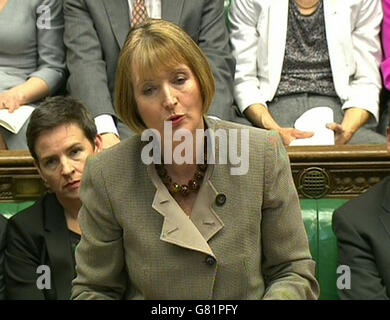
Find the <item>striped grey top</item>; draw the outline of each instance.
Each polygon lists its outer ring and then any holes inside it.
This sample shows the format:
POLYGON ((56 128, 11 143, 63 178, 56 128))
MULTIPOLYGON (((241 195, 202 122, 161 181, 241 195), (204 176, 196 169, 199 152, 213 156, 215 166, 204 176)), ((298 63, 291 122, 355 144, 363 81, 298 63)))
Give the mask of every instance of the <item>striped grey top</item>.
POLYGON ((285 54, 280 83, 276 95, 278 96, 296 93, 312 93, 330 96, 337 96, 333 82, 326 37, 323 4, 321 0, 315 12, 310 15, 302 15, 294 0, 289 2, 288 25, 285 54))

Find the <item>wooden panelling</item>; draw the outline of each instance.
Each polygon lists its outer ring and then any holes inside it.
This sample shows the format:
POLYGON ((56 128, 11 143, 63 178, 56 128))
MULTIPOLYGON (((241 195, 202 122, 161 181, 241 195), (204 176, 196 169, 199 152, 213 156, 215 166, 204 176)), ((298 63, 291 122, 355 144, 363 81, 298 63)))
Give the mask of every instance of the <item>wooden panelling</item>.
POLYGON ((345 146, 321 146, 289 147, 288 149, 294 181, 301 198, 352 198, 362 193, 388 175, 390 175, 390 156, 387 152, 385 145, 349 145, 345 146))
MULTIPOLYGON (((324 146, 288 147, 287 149, 290 159, 293 177, 296 187, 301 198, 352 198, 362 193, 385 177, 390 174, 390 156, 387 152, 385 145, 360 145, 358 146, 324 146)), ((10 151, 0 150, 0 201, 4 202, 37 199, 45 192, 46 188, 40 178, 37 170, 34 166, 33 160, 28 151, 10 151)))
POLYGON ((15 150, 11 151, 0 150, 0 201, 4 202, 29 200, 39 198, 44 193, 46 189, 34 165, 33 160, 28 151, 15 150))

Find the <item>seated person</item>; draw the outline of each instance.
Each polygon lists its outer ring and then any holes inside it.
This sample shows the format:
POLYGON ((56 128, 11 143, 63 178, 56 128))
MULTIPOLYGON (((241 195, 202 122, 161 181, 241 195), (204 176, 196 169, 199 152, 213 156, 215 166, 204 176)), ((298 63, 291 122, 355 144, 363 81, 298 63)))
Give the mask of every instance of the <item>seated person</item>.
MULTIPOLYGON (((0 109, 7 109, 11 112, 26 104, 36 106, 43 97, 55 94, 60 87, 65 83, 65 54, 63 42, 63 34, 64 24, 62 8, 62 0, 0 0, 0 109)), ((27 149, 25 134, 27 122, 16 135, 0 126, 0 134, 4 139, 7 149, 27 149)))
POLYGON ((140 21, 133 18, 140 9, 135 10, 134 6, 142 5, 146 13, 143 17, 160 18, 176 23, 184 29, 202 49, 209 60, 216 82, 216 95, 211 107, 210 114, 228 120, 230 116, 233 102, 233 81, 235 62, 232 56, 227 28, 225 23, 224 6, 224 0, 204 0, 200 1, 188 0, 175 1, 165 0, 123 0, 107 1, 85 0, 64 0, 65 31, 64 40, 67 50, 67 63, 70 73, 68 84, 68 91, 74 97, 81 100, 89 109, 96 121, 98 132, 102 134, 104 148, 119 142, 118 136, 123 139, 134 134, 118 119, 113 104, 115 75, 118 57, 130 28, 140 21))
POLYGON ((381 32, 382 38, 382 44, 384 56, 382 61, 381 68, 385 88, 390 91, 390 0, 382 0, 383 9, 383 13, 382 34, 381 32))
MULTIPOLYGON (((371 188, 362 195, 349 201, 334 212, 332 220, 333 229, 338 240, 338 264, 348 266, 351 272, 350 284, 350 288, 339 289, 339 295, 341 299, 357 299, 359 300, 390 299, 390 201, 390 177, 387 177, 371 188)), ((387 129, 387 149, 390 154, 390 126, 387 129)))
POLYGON ((327 106, 333 110, 334 122, 327 124, 328 128, 334 130, 336 144, 385 143, 385 137, 363 126, 365 124, 374 128, 378 118, 379 95, 381 84, 379 69, 381 50, 379 35, 382 12, 380 0, 332 1, 310 0, 271 1, 267 0, 233 0, 229 14, 232 47, 236 62, 234 97, 239 109, 234 121, 247 123, 255 126, 278 131, 287 146, 295 139, 311 137, 312 133, 294 129, 295 120, 306 111, 314 107, 327 106))
POLYGON ((79 197, 79 189, 85 163, 88 156, 98 152, 101 148, 101 137, 97 134, 94 121, 82 104, 68 97, 59 97, 46 98, 33 112, 27 130, 27 140, 29 149, 41 177, 51 190, 32 206, 18 213, 9 219, 7 227, 5 267, 6 295, 7 299, 69 299, 71 292, 71 282, 75 275, 74 250, 80 238, 80 230, 77 218, 81 203, 79 197), (46 269, 38 269, 43 265, 46 269))
POLYGON ((5 297, 5 293, 4 274, 4 259, 5 239, 5 235, 7 219, 3 216, 0 213, 0 300, 3 300, 5 297))
POLYGON ((276 133, 205 117, 212 100, 215 88, 214 79, 205 55, 191 38, 177 26, 165 20, 153 20, 131 30, 118 60, 115 97, 118 114, 137 134, 90 160, 86 168, 80 193, 82 203, 79 218, 82 237, 76 251, 77 277, 73 282, 72 298, 79 299, 317 299, 319 290, 314 274, 315 263, 312 259, 286 152, 276 133), (240 148, 249 148, 242 173, 232 173, 233 164, 225 158, 219 164, 211 160, 213 154, 227 154, 226 145, 214 143, 215 149, 204 152, 204 141, 214 135, 228 132, 246 135, 240 148), (159 144, 153 152, 156 161, 148 161, 141 135, 152 135, 165 146, 159 144), (176 153, 179 142, 173 137, 185 134, 185 163, 176 153))

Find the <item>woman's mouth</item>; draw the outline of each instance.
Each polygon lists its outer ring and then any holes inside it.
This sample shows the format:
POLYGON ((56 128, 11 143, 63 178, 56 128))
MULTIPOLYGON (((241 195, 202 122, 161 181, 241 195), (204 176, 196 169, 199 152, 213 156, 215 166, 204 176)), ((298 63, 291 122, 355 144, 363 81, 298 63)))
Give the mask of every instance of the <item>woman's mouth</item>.
POLYGON ((173 128, 174 126, 178 126, 185 118, 185 116, 183 115, 174 115, 170 116, 167 120, 167 121, 171 121, 172 123, 173 128))
POLYGON ((74 181, 67 184, 66 185, 65 187, 72 190, 79 188, 79 187, 81 183, 81 181, 79 180, 75 181, 74 181))

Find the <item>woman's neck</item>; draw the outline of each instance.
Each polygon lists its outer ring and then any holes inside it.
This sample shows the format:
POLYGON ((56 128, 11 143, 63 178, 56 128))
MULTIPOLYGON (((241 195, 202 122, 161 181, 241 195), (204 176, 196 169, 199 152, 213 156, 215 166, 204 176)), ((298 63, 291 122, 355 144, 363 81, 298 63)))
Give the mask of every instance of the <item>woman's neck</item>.
POLYGON ((309 15, 313 13, 316 9, 318 6, 320 2, 320 0, 294 0, 299 9, 300 13, 304 15, 309 15))
POLYGON ((81 207, 81 201, 78 199, 64 199, 58 198, 58 200, 64 209, 65 215, 71 219, 77 219, 79 211, 81 207))
POLYGON ((193 179, 194 176, 197 169, 197 165, 195 164, 180 164, 171 163, 173 164, 165 165, 168 175, 172 180, 173 181, 182 185, 183 184, 187 184, 189 180, 193 179))
POLYGON ((192 179, 197 169, 198 164, 202 164, 207 162, 205 148, 205 140, 203 136, 200 141, 195 137, 190 141, 176 142, 172 142, 172 150, 165 150, 171 153, 171 155, 166 157, 166 155, 162 154, 162 159, 168 174, 171 178, 174 181, 181 184, 183 183, 187 183, 189 179, 192 179), (185 150, 178 156, 178 150, 185 150), (169 158, 172 162, 165 163, 169 158), (185 159, 183 164, 178 164, 183 160, 185 159), (190 144, 184 146, 184 143, 190 144), (181 149, 175 149, 179 147, 181 149))
POLYGON ((81 207, 81 202, 82 201, 73 199, 68 201, 62 202, 59 200, 61 204, 62 204, 64 208, 64 212, 67 226, 68 229, 77 234, 81 235, 81 230, 78 221, 78 217, 79 211, 81 207))

